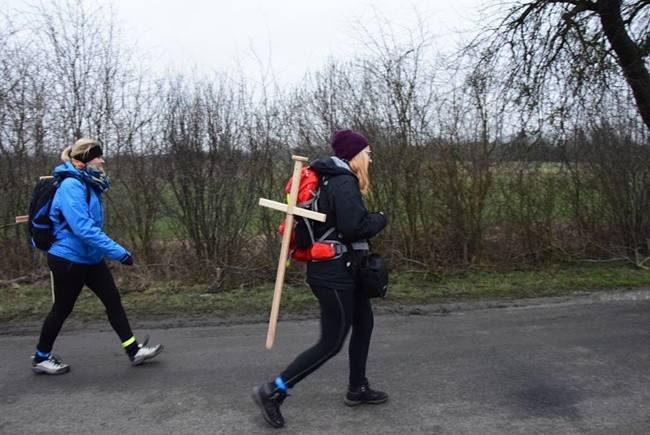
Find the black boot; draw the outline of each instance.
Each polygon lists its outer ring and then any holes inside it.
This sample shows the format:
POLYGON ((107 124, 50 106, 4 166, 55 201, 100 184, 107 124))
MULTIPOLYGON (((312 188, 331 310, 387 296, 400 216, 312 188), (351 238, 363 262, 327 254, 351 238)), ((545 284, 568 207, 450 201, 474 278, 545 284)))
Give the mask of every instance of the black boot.
POLYGON ((276 387, 271 387, 271 384, 264 384, 263 386, 253 388, 252 397, 255 402, 260 408, 265 419, 274 427, 284 427, 285 421, 280 411, 280 407, 288 394, 276 387))
POLYGON ((388 399, 387 393, 371 389, 368 383, 367 383, 359 387, 348 387, 348 391, 345 397, 344 403, 349 406, 355 406, 361 404, 380 404, 385 403, 388 399))

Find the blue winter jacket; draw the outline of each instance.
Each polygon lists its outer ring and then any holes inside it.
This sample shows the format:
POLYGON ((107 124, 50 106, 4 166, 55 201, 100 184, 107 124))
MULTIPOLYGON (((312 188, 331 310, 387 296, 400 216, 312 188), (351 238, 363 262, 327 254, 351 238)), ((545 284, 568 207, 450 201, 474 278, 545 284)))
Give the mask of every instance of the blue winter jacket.
POLYGON ((78 175, 80 171, 69 162, 65 162, 54 169, 55 174, 66 176, 55 193, 50 213, 56 240, 47 253, 61 257, 73 262, 90 265, 100 263, 105 256, 118 261, 130 253, 124 248, 109 237, 102 231, 103 219, 103 209, 100 193, 78 175), (87 202, 88 193, 89 190, 89 202, 87 202))

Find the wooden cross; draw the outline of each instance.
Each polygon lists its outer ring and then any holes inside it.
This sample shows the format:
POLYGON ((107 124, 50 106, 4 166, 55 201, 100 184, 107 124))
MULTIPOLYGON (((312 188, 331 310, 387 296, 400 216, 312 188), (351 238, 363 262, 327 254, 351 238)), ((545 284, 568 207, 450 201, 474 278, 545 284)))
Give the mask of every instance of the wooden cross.
MULTIPOLYGON (((15 223, 27 223, 29 219, 29 215, 22 215, 20 216, 16 216, 15 219, 15 223)), ((51 288, 52 298, 53 304, 55 300, 54 291, 54 283, 53 274, 51 270, 50 273, 50 278, 51 288)), ((46 176, 41 176, 40 175, 39 180, 49 179, 54 177, 50 175, 46 176)))
POLYGON ((305 157, 293 155, 292 158, 294 165, 291 188, 287 204, 266 199, 260 197, 259 205, 281 211, 286 212, 285 229, 283 234, 274 291, 268 331, 267 335, 266 348, 271 349, 274 343, 276 329, 279 311, 280 300, 286 267, 286 262, 289 252, 290 241, 293 225, 294 215, 296 215, 323 222, 327 219, 325 214, 316 212, 302 208, 296 206, 297 197, 301 175, 303 163, 309 160, 305 157))

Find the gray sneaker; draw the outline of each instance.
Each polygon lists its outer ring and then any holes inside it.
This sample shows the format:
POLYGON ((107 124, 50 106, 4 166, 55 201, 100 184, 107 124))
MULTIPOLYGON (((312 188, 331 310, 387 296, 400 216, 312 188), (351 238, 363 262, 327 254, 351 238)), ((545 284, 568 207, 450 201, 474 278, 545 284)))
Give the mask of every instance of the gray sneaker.
POLYGON ((36 373, 40 373, 54 375, 66 373, 70 370, 70 366, 62 362, 59 356, 50 355, 47 359, 37 363, 34 361, 34 357, 32 355, 32 370, 36 373))
POLYGON ((152 358, 158 355, 164 348, 162 344, 150 346, 147 345, 149 339, 147 336, 142 344, 141 342, 138 346, 139 348, 137 352, 131 359, 131 363, 133 366, 137 366, 143 363, 147 360, 152 358))

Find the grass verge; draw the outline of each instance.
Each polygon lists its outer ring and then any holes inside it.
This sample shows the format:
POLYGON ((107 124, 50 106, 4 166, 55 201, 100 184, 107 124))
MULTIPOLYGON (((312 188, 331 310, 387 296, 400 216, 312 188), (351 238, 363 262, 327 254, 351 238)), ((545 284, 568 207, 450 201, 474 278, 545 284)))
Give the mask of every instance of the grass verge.
MULTIPOLYGON (((650 271, 619 264, 584 264, 580 265, 504 272, 470 271, 461 276, 446 278, 438 282, 429 282, 408 273, 391 276, 391 284, 386 298, 377 301, 375 305, 385 307, 479 300, 511 300, 515 299, 565 295, 578 291, 592 292, 624 287, 634 288, 650 284, 650 271)), ((123 292, 123 302, 129 314, 138 319, 149 318, 161 319, 188 316, 210 316, 226 318, 247 317, 262 320, 267 318, 271 306, 273 282, 253 288, 243 288, 216 293, 206 292, 207 286, 183 286, 176 283, 158 284, 142 292, 123 292)), ((0 322, 42 320, 51 307, 50 282, 44 281, 27 285, 16 285, 0 288, 0 322)), ((306 284, 286 284, 283 291, 281 312, 295 314, 315 312, 317 302, 306 284)), ((91 321, 105 319, 102 303, 87 289, 83 290, 72 314, 76 320, 91 321)))

